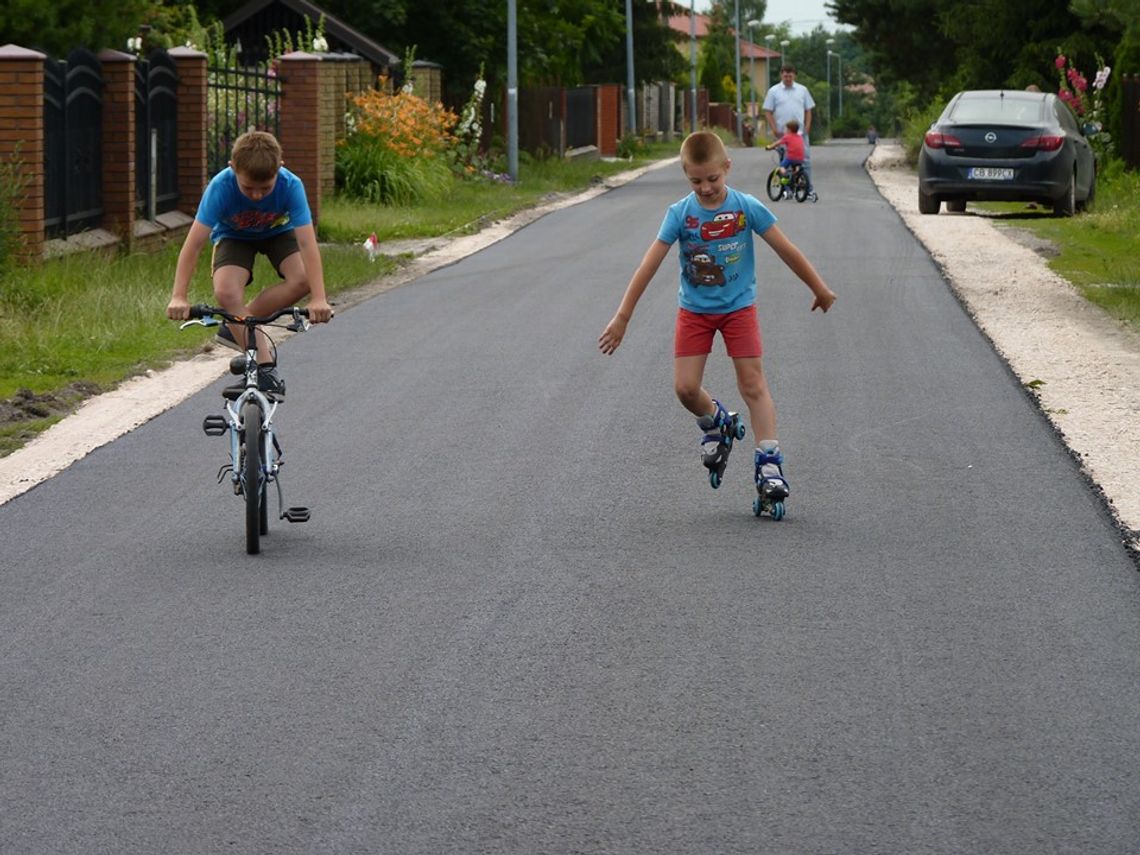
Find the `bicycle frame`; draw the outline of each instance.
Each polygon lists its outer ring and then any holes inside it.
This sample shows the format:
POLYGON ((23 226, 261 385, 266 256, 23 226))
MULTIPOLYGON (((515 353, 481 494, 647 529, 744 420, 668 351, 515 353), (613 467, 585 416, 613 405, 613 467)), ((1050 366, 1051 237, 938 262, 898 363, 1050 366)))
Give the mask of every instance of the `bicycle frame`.
POLYGON ((218 326, 219 318, 245 327, 245 351, 230 360, 230 372, 245 378, 239 392, 235 387, 227 388, 223 393, 227 400, 224 416, 207 416, 202 425, 207 435, 219 436, 228 431, 230 435, 230 462, 218 471, 219 483, 228 469, 234 495, 245 498, 246 510, 247 553, 254 554, 260 552, 260 536, 268 532, 268 484, 276 484, 279 518, 292 522, 306 522, 310 516, 308 508, 296 507, 286 509, 279 474, 283 459, 282 449, 273 428, 273 418, 280 402, 259 389, 256 329, 290 313, 294 320, 289 328, 299 331, 307 328, 306 310, 297 308, 283 309, 268 317, 237 317, 220 308, 200 305, 191 308, 191 319, 182 325, 218 326))

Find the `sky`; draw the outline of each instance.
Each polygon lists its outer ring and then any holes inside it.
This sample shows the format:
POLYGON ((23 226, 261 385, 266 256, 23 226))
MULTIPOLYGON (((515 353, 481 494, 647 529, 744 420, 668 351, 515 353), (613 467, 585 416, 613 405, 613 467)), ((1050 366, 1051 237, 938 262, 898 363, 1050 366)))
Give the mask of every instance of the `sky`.
MULTIPOLYGON (((828 15, 825 9, 825 0, 767 0, 766 22, 776 24, 790 20, 792 32, 797 35, 809 33, 819 25, 829 30, 837 29, 837 24, 828 15)), ((709 0, 696 0, 697 11, 706 11, 710 5, 709 0)), ((677 0, 683 4, 686 0, 677 0)))

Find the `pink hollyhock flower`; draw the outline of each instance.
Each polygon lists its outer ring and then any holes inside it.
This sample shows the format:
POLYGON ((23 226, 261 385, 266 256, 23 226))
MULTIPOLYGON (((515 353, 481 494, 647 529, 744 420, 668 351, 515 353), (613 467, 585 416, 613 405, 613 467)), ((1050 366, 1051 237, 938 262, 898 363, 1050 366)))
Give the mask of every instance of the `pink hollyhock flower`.
POLYGON ((1067 61, 1066 56, 1059 54, 1055 60, 1055 64, 1056 68, 1060 69, 1064 68, 1067 61))

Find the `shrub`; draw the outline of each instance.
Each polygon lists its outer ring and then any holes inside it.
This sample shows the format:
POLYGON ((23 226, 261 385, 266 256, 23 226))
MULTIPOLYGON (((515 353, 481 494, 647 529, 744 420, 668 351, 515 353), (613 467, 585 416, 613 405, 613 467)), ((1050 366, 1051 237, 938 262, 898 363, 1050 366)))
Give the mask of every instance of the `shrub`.
POLYGON ((336 159, 337 186, 348 196, 382 204, 405 205, 440 198, 450 184, 451 172, 446 155, 448 149, 454 142, 453 130, 457 121, 456 115, 439 104, 432 105, 415 95, 406 87, 395 93, 388 92, 387 79, 381 78, 381 88, 353 97, 355 112, 350 123, 351 133, 338 145, 336 159))

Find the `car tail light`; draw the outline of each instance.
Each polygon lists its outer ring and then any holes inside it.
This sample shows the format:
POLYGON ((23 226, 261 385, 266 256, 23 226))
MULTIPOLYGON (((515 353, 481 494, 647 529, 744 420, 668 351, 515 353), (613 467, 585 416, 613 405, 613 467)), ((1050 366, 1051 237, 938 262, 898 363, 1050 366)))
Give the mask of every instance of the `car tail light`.
POLYGON ((1021 143, 1019 147, 1026 149, 1032 149, 1044 151, 1055 151, 1061 148, 1065 140, 1065 136, 1051 135, 1042 135, 1028 138, 1021 143))
POLYGON ((925 135, 924 141, 927 146, 934 149, 943 148, 962 147, 961 141, 954 135, 931 131, 925 135))

